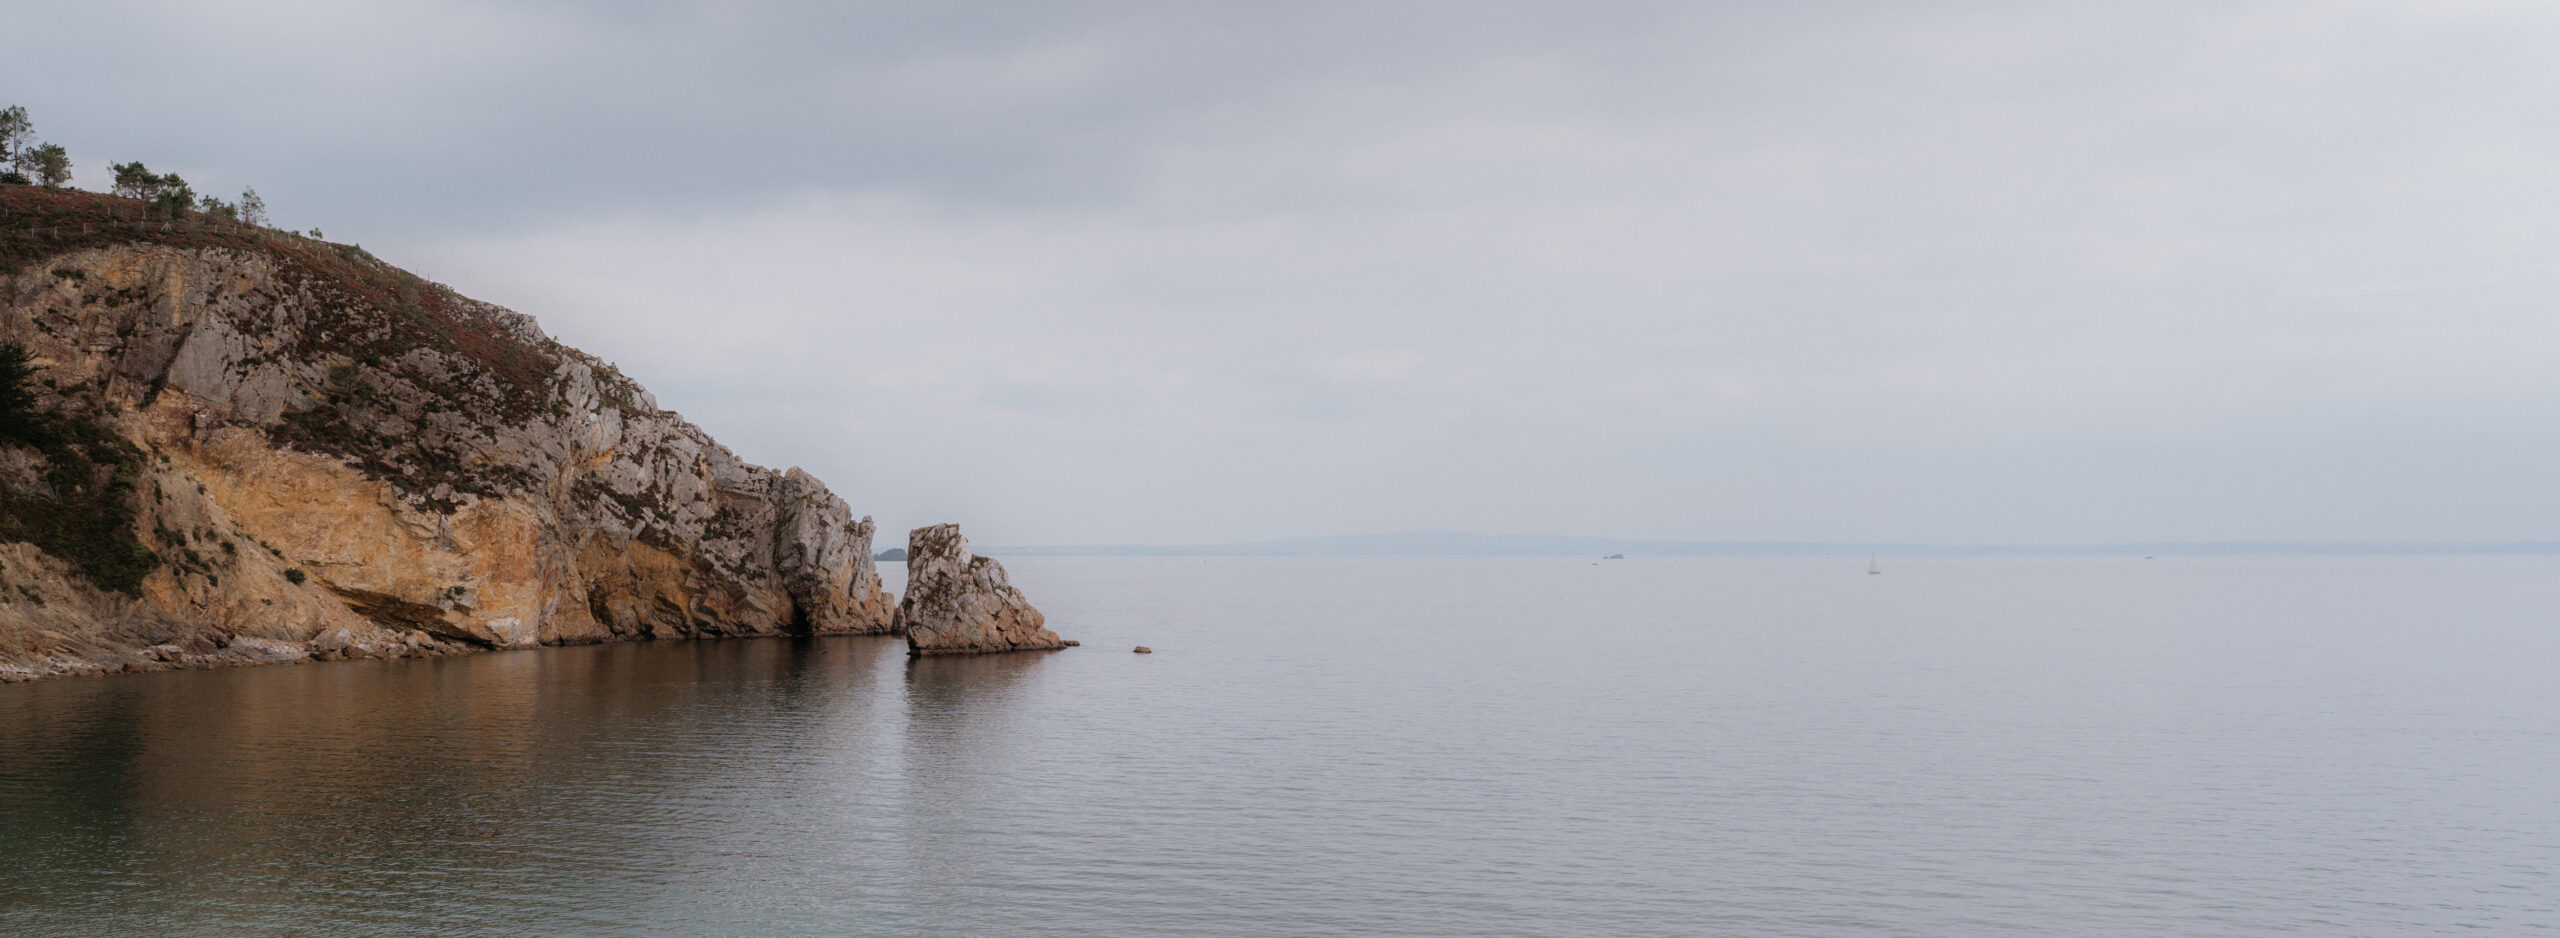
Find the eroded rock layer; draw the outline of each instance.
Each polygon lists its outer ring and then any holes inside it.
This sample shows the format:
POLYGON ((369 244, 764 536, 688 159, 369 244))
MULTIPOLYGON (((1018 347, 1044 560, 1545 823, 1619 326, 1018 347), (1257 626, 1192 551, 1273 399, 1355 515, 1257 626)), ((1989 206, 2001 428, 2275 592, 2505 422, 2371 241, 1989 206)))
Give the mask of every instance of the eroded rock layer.
POLYGON ((345 656, 391 656, 637 638, 890 631, 894 614, 870 557, 874 526, 809 474, 750 466, 604 363, 548 338, 530 318, 450 293, 344 246, 265 234, 192 243, 162 235, 10 257, 0 276, 0 337, 34 353, 38 416, 0 438, 0 679, 345 656))
POLYGON ((1056 649, 1066 646, 1062 637, 1045 627, 1045 618, 1011 583, 1001 564, 991 558, 974 556, 955 524, 942 524, 915 529, 910 535, 906 563, 909 576, 896 619, 907 636, 911 655, 957 654, 1056 649))

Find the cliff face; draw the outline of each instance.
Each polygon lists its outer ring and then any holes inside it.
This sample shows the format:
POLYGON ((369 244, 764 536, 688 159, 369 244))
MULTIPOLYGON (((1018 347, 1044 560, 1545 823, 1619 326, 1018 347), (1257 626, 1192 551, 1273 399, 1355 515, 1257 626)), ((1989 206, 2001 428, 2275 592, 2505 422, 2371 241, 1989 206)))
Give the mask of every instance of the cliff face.
POLYGON ((34 352, 41 424, 0 445, 0 681, 72 673, 323 657, 403 655, 619 639, 890 631, 893 610, 871 560, 873 525, 807 473, 750 466, 603 363, 549 339, 527 317, 455 295, 347 248, 283 236, 117 238, 86 228, 77 243, 18 249, 0 283, 0 336, 34 352))

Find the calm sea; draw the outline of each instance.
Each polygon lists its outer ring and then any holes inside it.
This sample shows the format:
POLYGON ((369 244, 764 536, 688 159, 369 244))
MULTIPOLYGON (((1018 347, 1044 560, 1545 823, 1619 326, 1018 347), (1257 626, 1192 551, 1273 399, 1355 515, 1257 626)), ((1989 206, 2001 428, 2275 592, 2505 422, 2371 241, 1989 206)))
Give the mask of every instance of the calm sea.
POLYGON ((1016 581, 1082 649, 910 663, 890 639, 750 640, 540 650, 431 661, 337 663, 0 685, 0 935, 1591 935, 2517 935, 2560 928, 2560 558, 1891 559, 1875 577, 1856 559, 1045 559, 1010 561, 1016 581))

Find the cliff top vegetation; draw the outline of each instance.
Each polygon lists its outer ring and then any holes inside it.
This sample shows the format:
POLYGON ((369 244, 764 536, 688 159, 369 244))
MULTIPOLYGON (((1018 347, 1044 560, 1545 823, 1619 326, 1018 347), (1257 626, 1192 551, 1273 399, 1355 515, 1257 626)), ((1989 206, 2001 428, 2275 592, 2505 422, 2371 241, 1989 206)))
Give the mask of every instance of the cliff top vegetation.
POLYGON ((380 320, 378 328, 334 330, 328 334, 358 340, 344 350, 359 357, 389 358, 420 345, 469 359, 510 389, 540 397, 563 352, 556 342, 530 343, 497 327, 477 307, 448 288, 382 262, 358 245, 338 244, 198 211, 182 210, 172 217, 159 206, 140 199, 65 189, 0 186, 0 277, 12 277, 49 258, 84 250, 139 243, 194 249, 219 248, 264 255, 275 260, 285 274, 341 296, 337 307, 343 316, 380 320))

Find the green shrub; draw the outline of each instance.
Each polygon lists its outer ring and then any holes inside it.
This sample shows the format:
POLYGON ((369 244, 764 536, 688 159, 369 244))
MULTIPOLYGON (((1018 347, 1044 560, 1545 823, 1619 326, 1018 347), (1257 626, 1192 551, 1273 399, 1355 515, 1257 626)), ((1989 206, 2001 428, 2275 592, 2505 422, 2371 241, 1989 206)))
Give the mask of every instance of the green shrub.
POLYGON ((75 566, 101 590, 137 595, 144 578, 159 566, 160 558, 134 536, 133 521, 144 454, 131 443, 86 415, 45 413, 28 416, 18 437, 41 451, 47 465, 46 484, 51 493, 8 493, 0 496, 0 538, 28 543, 75 566))

